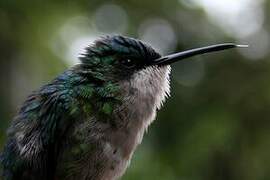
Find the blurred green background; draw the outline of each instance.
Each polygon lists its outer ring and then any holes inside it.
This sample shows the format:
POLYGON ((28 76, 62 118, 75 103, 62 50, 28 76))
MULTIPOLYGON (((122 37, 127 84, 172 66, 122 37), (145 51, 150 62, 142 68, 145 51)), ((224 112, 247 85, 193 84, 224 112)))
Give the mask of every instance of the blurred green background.
POLYGON ((0 114, 1 118, 0 127, 0 147, 5 141, 5 132, 12 118, 27 95, 32 91, 50 80, 65 69, 77 63, 77 56, 82 52, 84 47, 98 37, 105 34, 121 34, 141 39, 149 43, 164 55, 170 53, 204 45, 225 42, 236 42, 250 45, 249 49, 233 50, 192 58, 173 65, 171 82, 172 88, 171 97, 159 113, 158 117, 149 130, 134 156, 127 172, 122 179, 127 180, 157 180, 161 179, 174 180, 270 180, 270 70, 269 53, 270 41, 269 37, 270 27, 270 1, 265 0, 124 0, 107 1, 103 0, 60 0, 56 1, 44 0, 29 1, 11 0, 0 0, 0 114))

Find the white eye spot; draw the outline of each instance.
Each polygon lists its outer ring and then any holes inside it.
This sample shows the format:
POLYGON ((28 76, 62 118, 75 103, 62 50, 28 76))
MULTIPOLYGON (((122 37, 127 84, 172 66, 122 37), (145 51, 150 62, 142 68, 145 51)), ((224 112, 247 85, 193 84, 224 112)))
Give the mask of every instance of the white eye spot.
POLYGON ((125 67, 130 68, 134 67, 135 66, 135 62, 133 60, 129 59, 125 59, 121 60, 121 62, 125 67))

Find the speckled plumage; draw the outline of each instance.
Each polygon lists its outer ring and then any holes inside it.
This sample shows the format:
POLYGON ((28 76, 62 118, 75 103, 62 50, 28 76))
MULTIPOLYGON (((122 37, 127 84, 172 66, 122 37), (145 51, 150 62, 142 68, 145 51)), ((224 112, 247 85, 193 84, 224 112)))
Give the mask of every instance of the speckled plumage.
POLYGON ((97 41, 87 48, 81 58, 81 63, 67 70, 51 82, 31 94, 25 101, 18 114, 14 119, 8 131, 8 140, 1 156, 4 179, 11 180, 46 180, 50 179, 54 180, 114 180, 122 176, 137 146, 141 142, 143 134, 150 123, 155 119, 156 112, 169 93, 169 66, 154 66, 150 65, 152 61, 160 57, 153 49, 140 41, 122 36, 108 36, 97 41))

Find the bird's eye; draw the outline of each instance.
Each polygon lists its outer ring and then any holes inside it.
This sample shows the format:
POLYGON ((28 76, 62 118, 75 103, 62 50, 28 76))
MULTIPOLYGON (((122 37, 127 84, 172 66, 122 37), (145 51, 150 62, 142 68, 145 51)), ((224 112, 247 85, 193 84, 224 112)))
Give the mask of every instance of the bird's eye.
POLYGON ((135 67, 136 64, 135 64, 134 60, 130 59, 123 59, 119 62, 122 62, 120 63, 126 67, 131 68, 135 67))

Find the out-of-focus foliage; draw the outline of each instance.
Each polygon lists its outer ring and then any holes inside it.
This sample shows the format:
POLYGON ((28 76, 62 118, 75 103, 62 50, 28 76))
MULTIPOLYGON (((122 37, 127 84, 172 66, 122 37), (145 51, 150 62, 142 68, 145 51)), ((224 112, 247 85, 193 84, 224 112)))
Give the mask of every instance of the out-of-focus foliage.
POLYGON ((167 101, 163 109, 159 112, 158 117, 144 138, 143 144, 139 147, 123 180, 149 180, 153 179, 182 180, 265 180, 270 179, 270 118, 270 97, 269 28, 270 2, 266 0, 170 0, 143 0, 112 1, 96 0, 56 1, 42 0, 30 1, 8 0, 0 0, 0 113, 1 117, 0 130, 0 147, 5 143, 5 132, 9 123, 25 97, 33 90, 52 79, 56 75, 75 63, 78 52, 83 52, 83 47, 101 35, 116 33, 131 36, 148 42, 164 54, 199 46, 221 42, 236 41, 250 44, 251 48, 244 50, 235 50, 192 58, 173 65, 171 85, 172 89, 171 98, 167 101))

